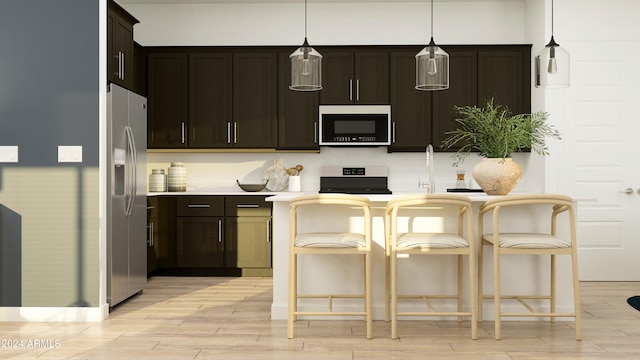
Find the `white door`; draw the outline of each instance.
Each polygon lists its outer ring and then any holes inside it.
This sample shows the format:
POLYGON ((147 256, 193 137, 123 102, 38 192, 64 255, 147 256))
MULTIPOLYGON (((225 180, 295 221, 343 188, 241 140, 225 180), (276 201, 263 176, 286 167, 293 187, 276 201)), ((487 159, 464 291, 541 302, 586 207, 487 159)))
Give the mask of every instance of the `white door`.
POLYGON ((572 87, 565 91, 566 126, 563 136, 565 150, 566 184, 569 192, 581 197, 595 199, 578 203, 578 233, 580 280, 587 281, 640 281, 640 158, 638 150, 640 146, 640 64, 637 59, 640 52, 640 41, 580 41, 566 43, 572 54, 572 87))

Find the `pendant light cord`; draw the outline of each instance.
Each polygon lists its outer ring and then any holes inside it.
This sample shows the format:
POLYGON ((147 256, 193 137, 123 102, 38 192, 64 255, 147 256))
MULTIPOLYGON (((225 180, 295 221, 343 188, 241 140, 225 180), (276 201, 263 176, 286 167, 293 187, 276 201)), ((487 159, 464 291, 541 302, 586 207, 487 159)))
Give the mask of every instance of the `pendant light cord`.
POLYGON ((433 0, 431 0, 431 25, 430 23, 431 27, 431 38, 433 38, 433 0))
POLYGON ((553 37, 554 31, 554 4, 553 0, 551 1, 552 3, 552 11, 551 18, 552 22, 551 24, 552 32, 551 36, 553 37))
POLYGON ((305 0, 305 32, 304 30, 305 34, 305 42, 307 38, 307 0, 305 0))

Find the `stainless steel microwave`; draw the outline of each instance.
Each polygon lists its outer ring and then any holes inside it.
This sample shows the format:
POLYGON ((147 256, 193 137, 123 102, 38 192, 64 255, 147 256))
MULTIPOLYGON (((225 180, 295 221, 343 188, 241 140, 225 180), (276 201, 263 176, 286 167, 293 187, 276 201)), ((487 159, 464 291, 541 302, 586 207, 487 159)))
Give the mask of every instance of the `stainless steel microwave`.
POLYGON ((330 146, 347 146, 351 145, 370 146, 383 146, 391 144, 391 105, 321 105, 319 108, 319 145, 330 146))

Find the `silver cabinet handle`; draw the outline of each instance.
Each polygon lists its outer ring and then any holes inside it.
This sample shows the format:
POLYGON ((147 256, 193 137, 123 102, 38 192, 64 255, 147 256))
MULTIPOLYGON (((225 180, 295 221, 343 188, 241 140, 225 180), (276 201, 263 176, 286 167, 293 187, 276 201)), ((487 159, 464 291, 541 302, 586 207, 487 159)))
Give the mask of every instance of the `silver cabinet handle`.
POLYGON ((236 207, 239 208, 259 208, 259 205, 257 204, 237 204, 236 207))
POLYGON ((125 54, 123 51, 121 54, 121 63, 122 61, 121 70, 121 79, 124 80, 125 80, 125 54))
POLYGON ((220 218, 218 221, 218 242, 221 243, 222 243, 222 221, 220 218))
POLYGON ((317 121, 315 122, 314 123, 314 143, 317 144, 318 142, 318 125, 317 121))
POLYGON ((147 239, 148 246, 154 246, 154 223, 152 222, 150 222, 148 226, 148 241, 147 239))
POLYGON ((237 122, 234 122, 234 139, 233 143, 236 144, 237 144, 238 138, 238 126, 237 122))
POLYGON ((349 82, 349 100, 352 101, 353 101, 353 79, 350 79, 349 82))
POLYGON ((267 225, 267 242, 270 243, 271 241, 271 220, 268 220, 267 225))
POLYGON ((212 206, 209 204, 188 204, 187 207, 190 208, 209 208, 212 206))
MULTIPOLYGON (((623 191, 620 191, 628 195, 630 195, 634 193, 633 189, 632 188, 628 188, 623 191)), ((640 189, 639 190, 640 192, 640 189)))
POLYGON ((227 123, 227 144, 231 144, 231 123, 229 120, 227 123))
POLYGON ((359 79, 357 79, 356 82, 356 101, 359 101, 359 79))
POLYGON ((181 123, 181 143, 184 144, 185 144, 186 140, 185 131, 185 123, 183 120, 181 123))

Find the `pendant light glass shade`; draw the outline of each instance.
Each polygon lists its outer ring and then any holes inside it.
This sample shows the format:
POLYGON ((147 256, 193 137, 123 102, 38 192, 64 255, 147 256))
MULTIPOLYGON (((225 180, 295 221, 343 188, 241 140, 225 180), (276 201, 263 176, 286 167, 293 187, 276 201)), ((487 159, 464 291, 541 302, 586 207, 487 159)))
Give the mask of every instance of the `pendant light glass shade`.
POLYGON ((289 57, 291 64, 291 80, 289 89, 296 91, 317 91, 322 89, 322 55, 309 45, 307 39, 307 1, 305 0, 305 36, 303 45, 292 53, 289 57))
POLYGON ((293 52, 289 57, 291 62, 291 80, 289 88, 296 91, 317 91, 322 89, 322 55, 310 46, 305 38, 304 44, 293 52))
POLYGON ((552 12, 551 24, 552 28, 550 42, 535 56, 535 87, 558 88, 567 88, 570 84, 570 57, 569 53, 560 47, 555 41, 553 34, 553 0, 552 3, 551 14, 552 12))
POLYGON ((437 90, 444 90, 449 88, 449 55, 441 48, 435 44, 433 37, 433 0, 431 0, 431 39, 429 44, 416 55, 416 83, 415 88, 418 90, 432 91, 437 90))
POLYGON ((429 91, 440 90, 444 90, 449 88, 449 55, 441 48, 434 44, 432 37, 430 44, 416 55, 416 89, 429 91))

